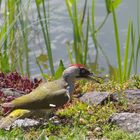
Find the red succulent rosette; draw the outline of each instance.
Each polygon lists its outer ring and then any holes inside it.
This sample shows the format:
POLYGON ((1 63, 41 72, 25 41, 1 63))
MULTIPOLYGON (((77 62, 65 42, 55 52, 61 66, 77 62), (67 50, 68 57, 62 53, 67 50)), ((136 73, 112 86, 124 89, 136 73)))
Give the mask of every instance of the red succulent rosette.
MULTIPOLYGON (((1 103, 8 102, 9 102, 16 98, 16 96, 14 94, 10 95, 8 93, 8 95, 4 93, 4 89, 10 89, 12 93, 12 90, 18 92, 16 93, 22 94, 17 96, 22 96, 23 94, 27 94, 29 93, 39 85, 42 81, 41 79, 39 80, 35 78, 36 79, 31 80, 26 76, 22 76, 17 72, 12 72, 7 74, 3 73, 0 73, 0 101, 1 103)), ((4 108, 2 109, 3 113, 7 113, 9 110, 9 108, 4 108)))

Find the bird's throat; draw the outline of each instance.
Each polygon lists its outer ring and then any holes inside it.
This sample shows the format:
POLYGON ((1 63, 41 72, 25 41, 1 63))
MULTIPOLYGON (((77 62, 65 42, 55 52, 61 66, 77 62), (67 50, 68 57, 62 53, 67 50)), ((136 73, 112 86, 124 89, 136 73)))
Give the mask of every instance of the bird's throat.
POLYGON ((65 82, 68 84, 66 88, 67 90, 67 92, 69 95, 71 97, 74 91, 75 84, 75 80, 71 79, 72 78, 69 78, 65 79, 65 82))

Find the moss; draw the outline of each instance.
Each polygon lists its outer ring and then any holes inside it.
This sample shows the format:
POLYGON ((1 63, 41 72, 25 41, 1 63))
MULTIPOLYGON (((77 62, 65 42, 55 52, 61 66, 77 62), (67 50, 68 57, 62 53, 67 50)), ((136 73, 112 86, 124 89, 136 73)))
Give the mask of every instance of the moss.
MULTIPOLYGON (((72 102, 66 105, 62 108, 60 108, 54 113, 58 116, 59 124, 55 124, 51 121, 48 121, 46 125, 41 127, 37 129, 36 128, 32 128, 27 130, 19 129, 14 129, 10 131, 8 131, 0 130, 0 136, 2 137, 12 139, 10 138, 25 139, 38 139, 42 140, 48 138, 51 140, 58 140, 65 139, 70 140, 75 139, 73 140, 79 139, 84 140, 88 138, 100 138, 104 137, 113 140, 123 139, 124 140, 131 140, 136 139, 136 140, 140 139, 140 134, 130 134, 123 131, 111 124, 109 124, 108 120, 111 115, 117 112, 127 110, 127 104, 125 100, 120 100, 118 103, 110 102, 104 105, 96 106, 92 105, 88 105, 77 100, 79 99, 75 98, 74 98, 72 102)), ((129 80, 126 83, 122 84, 122 85, 113 81, 109 81, 105 83, 101 83, 101 84, 93 82, 89 82, 81 81, 76 83, 76 89, 74 94, 83 93, 95 90, 98 91, 108 91, 111 93, 115 93, 113 92, 124 90, 126 89, 137 88, 135 85, 139 85, 139 79, 135 77, 135 79, 129 80)))
POLYGON ((109 125, 104 126, 103 131, 103 135, 109 139, 110 140, 139 140, 140 138, 140 133, 128 133, 118 128, 117 126, 108 124, 109 125))

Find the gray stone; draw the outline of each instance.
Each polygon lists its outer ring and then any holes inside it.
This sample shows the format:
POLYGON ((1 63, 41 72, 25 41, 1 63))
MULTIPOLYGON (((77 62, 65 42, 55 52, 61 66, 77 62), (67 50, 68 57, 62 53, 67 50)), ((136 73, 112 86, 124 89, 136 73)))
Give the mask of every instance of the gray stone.
POLYGON ((19 127, 27 129, 26 128, 34 127, 38 127, 44 124, 41 122, 41 121, 33 119, 27 118, 23 118, 25 119, 18 119, 16 120, 12 123, 3 127, 0 128, 6 130, 11 130, 11 128, 19 127))
POLYGON ((140 90, 136 89, 137 90, 126 90, 120 93, 116 93, 111 95, 112 100, 117 101, 119 101, 121 99, 125 99, 130 103, 136 104, 140 104, 140 90))
POLYGON ((117 125, 122 129, 125 131, 130 132, 140 132, 140 114, 136 113, 132 113, 124 112, 122 113, 117 113, 110 117, 109 122, 113 123, 117 125))
POLYGON ((126 90, 120 93, 111 94, 111 100, 114 101, 123 101, 127 103, 128 105, 128 110, 129 112, 133 112, 140 113, 140 90, 138 89, 134 89, 136 90, 126 90))
POLYGON ((17 90, 13 88, 1 88, 0 90, 3 92, 4 96, 12 96, 16 98, 26 94, 25 92, 17 90))
POLYGON ((29 127, 33 127, 41 125, 41 122, 37 120, 28 118, 24 118, 26 119, 18 119, 12 124, 12 128, 17 127, 21 127, 25 128, 29 127))
POLYGON ((108 101, 110 94, 107 92, 94 92, 96 91, 92 92, 86 93, 81 97, 80 98, 81 101, 86 103, 95 105, 104 104, 106 100, 107 101, 108 101))

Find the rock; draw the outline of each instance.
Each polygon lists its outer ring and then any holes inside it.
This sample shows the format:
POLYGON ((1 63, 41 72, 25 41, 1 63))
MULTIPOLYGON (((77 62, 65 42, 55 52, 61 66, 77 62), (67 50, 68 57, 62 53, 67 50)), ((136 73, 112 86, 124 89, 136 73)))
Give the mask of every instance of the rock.
POLYGON ((128 112, 131 112, 140 113, 140 104, 130 104, 127 108, 128 112))
POLYGON ((93 130, 96 132, 101 132, 102 131, 101 127, 97 127, 93 130))
POLYGON ((133 112, 140 113, 140 90, 138 89, 134 90, 127 90, 121 93, 116 93, 111 95, 111 100, 114 101, 123 101, 127 103, 128 105, 128 110, 129 112, 133 112))
POLYGON ((79 123, 82 125, 86 125, 87 121, 83 118, 79 118, 79 123))
POLYGON ((17 127, 27 128, 30 127, 35 127, 36 125, 36 127, 41 125, 41 122, 37 120, 33 119, 26 118, 24 119, 18 119, 12 124, 12 128, 17 127))
POLYGON ((4 95, 4 96, 8 97, 6 96, 13 96, 15 98, 19 97, 26 94, 25 92, 17 90, 13 88, 2 88, 0 89, 4 95))
POLYGON ((106 100, 107 101, 108 101, 110 94, 107 92, 94 92, 96 91, 92 92, 86 93, 81 97, 79 98, 81 101, 89 104, 97 105, 104 104, 106 100))
POLYGON ((96 132, 89 131, 88 130, 87 135, 85 139, 86 140, 110 140, 104 137, 100 138, 96 138, 94 133, 96 132))
POLYGON ((39 120, 32 119, 26 118, 24 119, 18 119, 16 120, 11 124, 5 127, 1 127, 1 129, 7 130, 11 130, 11 128, 20 127, 26 129, 27 128, 34 127, 38 127, 42 125, 44 125, 44 123, 43 123, 39 120))
POLYGON ((117 101, 119 101, 121 99, 125 99, 130 103, 136 104, 140 104, 140 90, 136 89, 137 90, 125 90, 124 92, 112 94, 111 96, 112 100, 117 101))
POLYGON ((109 122, 113 123, 117 125, 122 129, 125 131, 130 132, 140 132, 140 114, 136 113, 132 113, 124 112, 122 113, 117 113, 110 117, 109 122))

